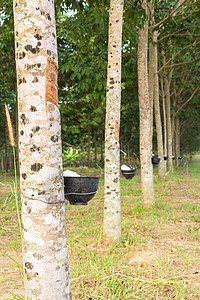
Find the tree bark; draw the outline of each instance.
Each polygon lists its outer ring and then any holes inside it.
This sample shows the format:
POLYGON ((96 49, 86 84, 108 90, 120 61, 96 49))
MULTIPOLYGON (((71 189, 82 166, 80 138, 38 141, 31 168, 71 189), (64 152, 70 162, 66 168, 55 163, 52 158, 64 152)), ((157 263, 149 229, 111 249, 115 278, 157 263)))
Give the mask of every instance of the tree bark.
MULTIPOLYGON (((162 74, 160 77, 161 79, 161 87, 162 95, 163 111, 163 121, 164 137, 164 155, 168 156, 167 155, 167 132, 166 115, 166 104, 165 99, 164 86, 164 82, 162 74)), ((165 171, 166 173, 167 160, 164 160, 165 171)))
POLYGON ((97 168, 97 141, 96 130, 94 130, 94 140, 95 154, 94 152, 95 156, 94 154, 95 158, 94 156, 95 160, 95 168, 97 168))
POLYGON ((88 152, 87 159, 88 163, 88 167, 89 169, 91 165, 90 162, 90 129, 88 129, 88 152))
MULTIPOLYGON (((154 73, 153 71, 155 67, 154 50, 154 46, 152 42, 150 42, 149 45, 149 65, 148 78, 149 96, 150 115, 150 123, 151 141, 151 148, 153 145, 153 108, 154 90, 154 73)), ((153 24, 154 20, 154 7, 152 1, 150 1, 149 4, 149 13, 148 13, 149 23, 150 29, 153 24)), ((152 151, 153 153, 153 148, 152 151)))
POLYGON ((120 192, 120 151, 119 140, 120 118, 121 96, 121 58, 122 36, 123 5, 123 0, 111 0, 110 4, 109 25, 108 52, 107 84, 106 107, 105 137, 105 192, 104 211, 103 234, 104 240, 110 243, 121 241, 121 215, 120 192))
POLYGON ((26 281, 25 285, 26 289, 25 299, 36 300, 59 299, 71 299, 68 263, 64 192, 63 185, 60 116, 58 107, 57 84, 58 67, 57 60, 57 50, 55 20, 54 1, 42 0, 32 0, 18 1, 14 0, 14 14, 16 61, 17 77, 18 99, 20 166, 20 178, 22 209, 23 239, 23 256, 26 281))
MULTIPOLYGON (((150 112, 149 95, 148 82, 147 59, 148 35, 148 24, 149 23, 145 22, 144 29, 139 29, 138 38, 138 79, 139 101, 140 123, 140 150, 141 172, 141 181, 142 189, 143 207, 151 207, 154 203, 154 197, 153 174, 153 170, 151 160, 151 154, 152 156, 151 147, 151 140, 150 117, 150 112)), ((143 1, 143 8, 147 11, 147 5, 146 1, 143 1)))
POLYGON ((103 138, 104 132, 102 131, 100 139, 101 147, 101 167, 102 169, 104 165, 104 161, 103 148, 103 138))
POLYGON ((179 165, 179 159, 178 159, 180 156, 180 125, 178 117, 176 117, 175 120, 175 150, 176 164, 177 168, 179 165))
MULTIPOLYGON (((173 168, 172 155, 172 135, 171 116, 171 104, 170 89, 170 85, 173 71, 172 69, 168 75, 165 72, 164 77, 164 87, 166 98, 166 112, 167 130, 167 139, 168 157, 168 168, 170 172, 173 168)), ((166 59, 164 51, 163 53, 163 65, 167 64, 166 63, 166 59)))
POLYGON ((153 71, 154 77, 154 101, 155 117, 156 129, 157 141, 157 145, 158 155, 160 159, 160 161, 158 167, 158 177, 162 180, 164 180, 165 176, 164 160, 163 153, 163 140, 162 127, 160 111, 159 94, 159 86, 158 67, 158 56, 157 37, 157 32, 153 32, 153 38, 154 46, 153 44, 154 58, 155 61, 154 66, 154 73, 153 71))

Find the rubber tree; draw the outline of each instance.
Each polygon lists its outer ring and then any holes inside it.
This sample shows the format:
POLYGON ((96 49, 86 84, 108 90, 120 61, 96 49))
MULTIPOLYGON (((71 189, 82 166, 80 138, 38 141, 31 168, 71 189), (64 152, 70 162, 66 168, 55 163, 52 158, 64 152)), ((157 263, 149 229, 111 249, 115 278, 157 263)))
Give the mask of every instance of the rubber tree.
MULTIPOLYGON (((151 207, 154 203, 154 196, 153 173, 153 169, 152 165, 151 160, 152 151, 151 140, 150 109, 149 97, 148 80, 147 54, 148 50, 148 21, 146 20, 143 27, 139 28, 138 35, 138 82, 139 102, 140 124, 140 151, 141 173, 141 183, 142 191, 143 207, 151 207)), ((142 6, 147 14, 147 2, 144 0, 142 6)))
POLYGON ((42 0, 14 0, 15 51, 17 75, 18 102, 20 165, 20 179, 22 210, 23 242, 23 260, 25 271, 25 299, 71 299, 68 265, 68 255, 66 233, 65 207, 62 170, 62 160, 60 115, 58 107, 57 80, 58 73, 56 32, 55 23, 54 1, 42 0))
POLYGON ((157 147, 158 155, 160 159, 160 162, 158 166, 158 175, 161 180, 164 180, 165 176, 164 158, 163 155, 163 140, 162 127, 160 110, 159 91, 159 85, 158 66, 158 51, 157 36, 158 34, 155 30, 153 33, 153 43, 154 41, 153 48, 153 55, 155 63, 154 64, 153 75, 154 73, 154 94, 153 92, 155 115, 156 131, 157 143, 157 147))
POLYGON ((119 140, 120 118, 121 94, 121 59, 122 37, 123 4, 123 0, 110 0, 109 26, 108 49, 107 85, 106 104, 105 138, 105 188, 104 213, 103 232, 104 240, 110 243, 121 241, 121 215, 120 192, 120 149, 119 140))

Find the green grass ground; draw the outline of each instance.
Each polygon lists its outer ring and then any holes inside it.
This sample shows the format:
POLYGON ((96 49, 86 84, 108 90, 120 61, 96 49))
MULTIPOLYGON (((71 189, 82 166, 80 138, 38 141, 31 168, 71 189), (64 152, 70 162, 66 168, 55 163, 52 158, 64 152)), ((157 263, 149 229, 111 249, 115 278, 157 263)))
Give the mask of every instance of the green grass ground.
MULTIPOLYGON (((142 208, 139 170, 132 180, 121 179, 122 238, 122 243, 112 246, 103 243, 102 236, 103 212, 103 179, 101 177, 99 191, 87 206, 72 206, 66 203, 66 222, 68 238, 70 273, 73 300, 83 300, 103 299, 110 300, 155 299, 162 300, 166 299, 191 300, 200 300, 200 155, 188 168, 184 168, 167 175, 166 182, 160 183, 155 172, 155 192, 156 202, 155 206, 148 210, 142 208)), ((4 206, 5 198, 10 192, 8 187, 0 186, 0 249, 21 263, 20 237, 18 231, 12 231, 18 229, 15 204, 13 199, 4 206)), ((17 295, 23 294, 20 275, 16 264, 8 257, 1 255, 0 260, 1 269, 0 280, 0 299, 21 299, 17 295)), ((75 170, 82 175, 98 175, 100 171, 84 168, 75 170)), ((12 184, 13 176, 0 175, 0 182, 12 184)))

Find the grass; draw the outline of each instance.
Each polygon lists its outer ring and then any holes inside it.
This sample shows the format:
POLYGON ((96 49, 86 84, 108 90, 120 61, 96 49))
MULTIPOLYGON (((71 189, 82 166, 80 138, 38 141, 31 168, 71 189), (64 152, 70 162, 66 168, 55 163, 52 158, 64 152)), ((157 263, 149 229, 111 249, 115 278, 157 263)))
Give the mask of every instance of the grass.
MULTIPOLYGON (((142 207, 139 170, 132 180, 121 179, 122 238, 122 242, 113 246, 103 243, 102 236, 103 214, 103 178, 100 179, 99 190, 94 199, 86 207, 66 205, 66 224, 67 228, 70 274, 73 299, 82 300, 104 299, 108 300, 159 299, 196 300, 200 299, 200 221, 199 188, 200 178, 199 165, 191 165, 187 171, 183 168, 175 170, 172 174, 168 174, 165 182, 161 183, 155 174, 155 193, 156 201, 155 206, 148 210, 142 207)), ((17 231, 17 216, 14 199, 3 206, 5 199, 9 192, 7 188, 0 192, 0 220, 1 224, 0 233, 1 238, 0 249, 11 254, 21 260, 19 247, 20 243, 20 235, 17 231)), ((0 295, 3 288, 8 291, 12 290, 13 295, 6 299, 21 299, 20 278, 15 265, 9 258, 6 264, 14 268, 7 268, 8 273, 0 275, 0 295)), ((99 175, 101 171, 84 168, 76 170, 80 175, 99 175)), ((12 183, 13 176, 0 175, 0 181, 12 183)), ((0 264, 6 260, 0 256, 0 264)))

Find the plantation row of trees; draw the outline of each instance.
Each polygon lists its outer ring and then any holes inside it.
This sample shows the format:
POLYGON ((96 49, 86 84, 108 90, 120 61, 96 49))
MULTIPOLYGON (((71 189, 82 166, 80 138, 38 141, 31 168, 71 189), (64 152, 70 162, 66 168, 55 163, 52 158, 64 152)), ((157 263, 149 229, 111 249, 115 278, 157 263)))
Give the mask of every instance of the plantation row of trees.
MULTIPOLYGON (((196 151, 199 147, 199 111, 198 107, 199 95, 199 10, 197 1, 147 1, 148 27, 149 34, 148 41, 149 54, 148 55, 150 103, 154 97, 154 105, 155 119, 151 113, 153 143, 152 152, 160 154, 169 154, 169 165, 172 165, 171 156, 178 156, 196 151), (162 152, 157 145, 161 146, 162 152)), ((102 164, 102 157, 99 152, 103 149, 104 139, 105 108, 106 98, 106 81, 109 1, 55 1, 56 7, 56 14, 59 66, 59 103, 62 119, 62 134, 63 140, 78 147, 83 151, 89 152, 85 161, 89 164, 95 161, 96 154, 90 158, 90 148, 97 149, 102 164)), ((137 1, 125 1, 124 13, 122 47, 122 81, 120 141, 121 149, 129 152, 131 156, 135 153, 139 158, 139 113, 137 67, 138 28, 145 23, 144 11, 137 1)), ((0 87, 1 93, 0 106, 1 112, 0 116, 1 168, 7 169, 9 162, 8 138, 5 127, 4 102, 8 103, 10 108, 14 126, 17 121, 15 108, 16 96, 13 27, 12 1, 3 1, 0 9, 1 13, 0 48, 1 53, 0 62, 0 87)))
MULTIPOLYGON (((52 296, 71 299, 68 269, 65 224, 65 211, 62 174, 60 117, 58 103, 62 114, 63 139, 72 144, 83 148, 87 142, 89 164, 90 160, 90 148, 93 142, 97 159, 97 145, 100 140, 102 158, 103 139, 105 143, 105 176, 104 239, 110 242, 119 242, 121 238, 120 183, 120 140, 131 148, 133 153, 140 154, 143 205, 149 207, 154 204, 153 175, 151 160, 152 151, 160 155, 159 174, 160 179, 164 179, 166 170, 163 155, 168 154, 168 169, 172 170, 172 155, 191 151, 186 146, 182 148, 181 140, 185 135, 193 146, 193 150, 198 149, 199 141, 189 136, 187 130, 199 130, 197 119, 199 115, 197 103, 199 86, 198 67, 199 51, 198 17, 199 11, 197 1, 184 0, 174 1, 136 1, 124 3, 118 0, 105 1, 56 1, 56 11, 59 57, 57 51, 55 24, 54 1, 14 1, 14 26, 15 48, 11 34, 13 27, 11 3, 6 1, 1 8, 2 48, 2 94, 6 96, 1 99, 1 110, 6 101, 9 106, 19 143, 20 173, 24 251, 24 264, 26 280, 26 299, 46 299, 52 296), (58 58, 60 67, 59 88, 59 98, 57 94, 58 58), (55 274, 48 284, 44 274, 55 274), (121 51, 123 62, 121 75, 121 51), (122 23, 125 29, 122 35, 122 23), (15 75, 15 61, 17 74, 15 75)), ((4 168, 8 168, 9 154, 5 129, 5 118, 2 113, 1 126, 4 149, 1 161, 6 162, 4 168)))

